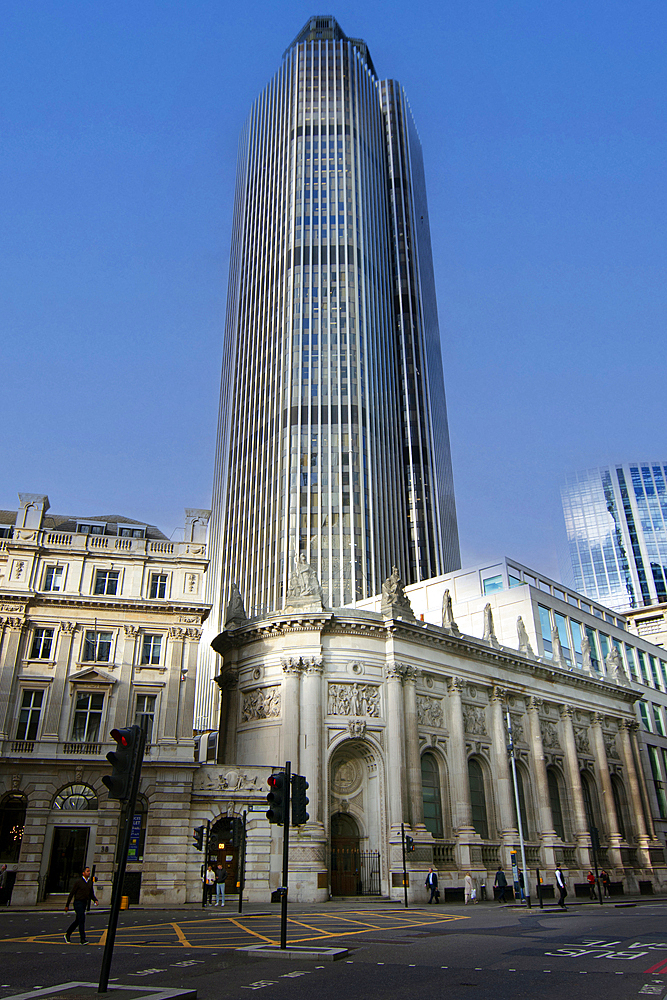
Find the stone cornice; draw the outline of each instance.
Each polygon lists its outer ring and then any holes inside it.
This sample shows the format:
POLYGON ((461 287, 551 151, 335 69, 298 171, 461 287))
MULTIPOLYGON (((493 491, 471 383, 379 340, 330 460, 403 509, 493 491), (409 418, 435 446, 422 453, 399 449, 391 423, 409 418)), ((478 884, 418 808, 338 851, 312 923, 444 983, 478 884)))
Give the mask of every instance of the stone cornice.
POLYGON ((0 596, 0 603, 8 603, 21 600, 25 601, 25 611, 33 610, 37 604, 41 613, 48 613, 48 608, 72 608, 83 609, 92 613, 99 610, 130 613, 134 616, 147 614, 168 616, 181 615, 198 616, 202 624, 207 619, 212 605, 204 604, 194 605, 170 601, 160 604, 129 598, 96 598, 60 592, 56 594, 32 592, 29 596, 5 598, 0 596))
MULTIPOLYGON (((489 665, 493 671, 503 667, 525 677, 527 684, 531 677, 551 684, 560 683, 590 694, 601 695, 631 705, 642 697, 631 688, 616 686, 577 671, 570 671, 507 647, 492 647, 484 640, 463 634, 455 634, 439 626, 418 621, 386 619, 376 612, 348 613, 349 609, 335 609, 318 614, 296 615, 279 612, 250 621, 243 626, 222 632, 211 643, 212 649, 221 654, 255 640, 284 635, 294 632, 319 631, 321 635, 356 635, 367 633, 411 641, 423 647, 434 647, 462 658, 489 665)), ((447 675, 452 673, 452 666, 446 663, 439 667, 431 664, 428 670, 435 675, 447 675)), ((511 681, 503 678, 498 682, 507 689, 507 694, 525 695, 527 691, 513 688, 511 681)), ((563 701, 557 694, 550 698, 547 692, 540 692, 540 696, 555 702, 563 701)))

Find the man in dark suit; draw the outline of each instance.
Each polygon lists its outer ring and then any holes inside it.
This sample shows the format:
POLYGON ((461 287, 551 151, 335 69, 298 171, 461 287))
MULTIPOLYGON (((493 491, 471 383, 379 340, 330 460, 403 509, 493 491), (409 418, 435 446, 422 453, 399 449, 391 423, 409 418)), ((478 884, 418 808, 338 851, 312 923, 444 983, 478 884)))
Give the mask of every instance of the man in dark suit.
POLYGON ((94 901, 97 907, 98 903, 94 890, 94 881, 89 867, 85 867, 81 876, 76 879, 73 884, 65 906, 65 913, 69 911, 69 906, 73 899, 73 907, 77 918, 67 929, 64 936, 67 943, 71 944, 71 934, 78 927, 82 946, 86 944, 85 923, 86 911, 89 900, 94 901))
POLYGON ((430 897, 428 901, 429 904, 438 902, 438 878, 436 873, 432 867, 430 867, 425 881, 425 885, 428 890, 430 890, 430 897))

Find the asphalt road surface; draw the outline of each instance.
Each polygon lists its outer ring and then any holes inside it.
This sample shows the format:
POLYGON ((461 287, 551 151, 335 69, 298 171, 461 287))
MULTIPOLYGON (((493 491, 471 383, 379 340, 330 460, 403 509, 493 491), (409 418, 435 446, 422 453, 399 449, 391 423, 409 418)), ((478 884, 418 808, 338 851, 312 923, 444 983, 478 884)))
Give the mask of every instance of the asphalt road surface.
MULTIPOLYGON (((240 916, 231 910, 128 911, 121 914, 109 984, 196 988, 200 1000, 250 997, 250 991, 262 991, 267 1000, 309 1000, 315 994, 323 1000, 392 998, 425 1000, 443 995, 449 1000, 524 1000, 544 997, 553 1000, 621 1000, 642 996, 667 997, 667 902, 655 901, 622 908, 589 904, 570 907, 566 913, 508 908, 494 905, 422 907, 406 911, 396 907, 353 908, 291 907, 287 942, 349 948, 349 957, 336 962, 248 957, 234 949, 245 945, 279 940, 279 915, 273 910, 240 916)), ((69 918, 61 913, 20 913, 9 910, 0 913, 0 1000, 20 992, 75 980, 98 981, 107 911, 92 911, 88 919, 89 946, 66 945, 62 936, 69 918)))

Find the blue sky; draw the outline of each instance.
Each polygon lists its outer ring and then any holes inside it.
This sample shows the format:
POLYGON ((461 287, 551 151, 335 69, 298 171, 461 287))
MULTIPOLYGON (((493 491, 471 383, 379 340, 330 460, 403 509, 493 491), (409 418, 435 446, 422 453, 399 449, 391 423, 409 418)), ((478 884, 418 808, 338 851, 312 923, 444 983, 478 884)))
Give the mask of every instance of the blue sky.
POLYGON ((182 524, 183 506, 210 506, 237 139, 250 104, 278 66, 284 49, 312 13, 332 13, 347 33, 367 40, 379 75, 399 79, 407 90, 424 148, 460 532, 464 565, 505 554, 558 576, 559 482, 565 470, 632 458, 665 459, 666 166, 667 12, 664 2, 456 0, 447 4, 343 3, 321 10, 309 3, 222 3, 5 0, 0 55, 0 313, 3 353, 0 507, 15 509, 17 491, 48 492, 56 513, 120 513, 157 524, 169 534, 182 524))

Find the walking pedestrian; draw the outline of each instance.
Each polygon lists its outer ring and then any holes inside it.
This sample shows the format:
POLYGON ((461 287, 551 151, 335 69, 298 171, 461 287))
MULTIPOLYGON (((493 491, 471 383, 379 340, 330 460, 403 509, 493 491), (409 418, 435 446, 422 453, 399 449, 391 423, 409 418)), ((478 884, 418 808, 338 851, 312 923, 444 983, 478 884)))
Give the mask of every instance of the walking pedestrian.
POLYGON ((215 890, 216 879, 214 869, 210 863, 207 867, 203 880, 205 891, 205 899, 207 904, 212 904, 213 900, 213 894, 215 890))
POLYGON ((596 883, 595 876, 592 871, 588 872, 587 879, 589 890, 591 900, 595 900, 596 894, 596 883))
POLYGON ((227 872, 225 867, 221 862, 216 866, 215 873, 216 906, 217 905, 224 907, 225 903, 225 887, 227 872))
POLYGON ((425 881, 425 886, 430 892, 430 897, 428 901, 429 905, 434 902, 437 904, 439 895, 438 888, 438 876, 432 867, 430 867, 425 881))
POLYGON ((74 881, 65 906, 65 913, 69 911, 69 906, 72 901, 76 917, 74 921, 67 929, 64 935, 66 943, 71 944, 71 934, 78 927, 82 946, 88 944, 85 932, 85 921, 87 905, 91 899, 97 907, 98 903, 94 890, 94 881, 89 867, 85 867, 81 875, 74 881))
POLYGON ((604 895, 606 896, 610 896, 610 877, 607 871, 603 869, 600 875, 603 887, 604 895))
POLYGON ((555 874, 558 890, 559 888, 559 895, 558 906, 565 911, 566 908, 565 903, 565 899, 567 892, 566 884, 564 875, 559 865, 555 870, 555 874))
POLYGON ((494 890, 496 887, 499 891, 497 897, 498 902, 505 903, 505 896, 507 888, 507 879, 501 866, 497 870, 494 882, 494 890))
POLYGON ((467 872, 464 881, 464 902, 467 906, 473 896, 474 889, 473 882, 470 872, 467 872))

